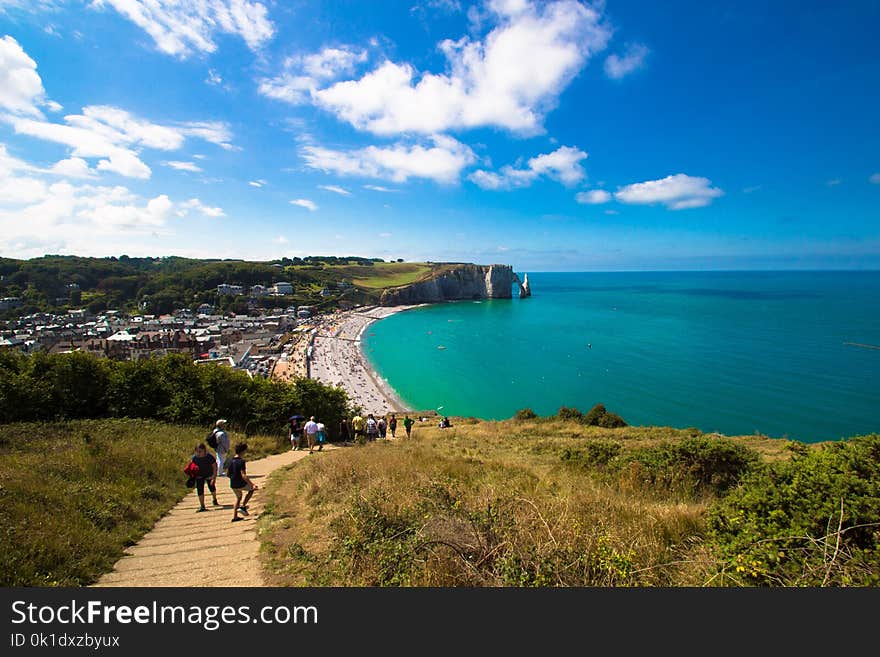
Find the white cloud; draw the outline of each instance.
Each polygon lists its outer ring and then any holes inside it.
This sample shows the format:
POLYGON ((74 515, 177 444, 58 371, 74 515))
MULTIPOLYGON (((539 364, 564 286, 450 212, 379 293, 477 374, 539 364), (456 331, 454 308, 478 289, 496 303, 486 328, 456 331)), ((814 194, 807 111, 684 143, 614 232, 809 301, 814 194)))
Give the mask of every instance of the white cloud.
POLYGON ((213 69, 209 69, 205 82, 213 86, 217 86, 221 85, 223 81, 222 76, 218 73, 213 69))
POLYGON ((382 232, 378 234, 378 237, 385 239, 392 237, 392 233, 390 232, 382 232))
POLYGON ((88 164, 84 159, 76 157, 72 157, 60 161, 54 164, 49 170, 49 172, 60 176, 79 179, 95 178, 97 174, 94 170, 89 168, 88 164))
POLYGON ((307 209, 310 211, 315 211, 319 208, 313 201, 306 199, 296 199, 290 201, 291 204, 297 206, 307 209))
POLYGON ((275 243, 280 244, 284 244, 288 243, 288 239, 285 237, 280 235, 278 236, 272 240, 275 243))
POLYGON ((872 174, 869 178, 869 182, 873 183, 874 184, 880 184, 880 172, 872 174))
POLYGON ((37 106, 47 104, 46 96, 41 79, 37 71, 36 62, 27 54, 13 37, 7 35, 0 39, 0 107, 15 114, 22 114, 34 116, 43 116, 37 106))
POLYGON ((569 186, 578 183, 587 176, 580 162, 588 157, 587 153, 574 147, 563 146, 553 152, 536 156, 528 160, 525 168, 518 168, 508 165, 502 167, 499 173, 479 170, 470 175, 469 179, 482 188, 493 190, 527 187, 540 177, 545 176, 569 186))
POLYGON ((281 83, 260 85, 264 94, 301 103, 310 96, 313 102, 360 129, 383 135, 406 133, 435 134, 449 129, 493 126, 524 134, 541 132, 544 114, 556 104, 558 96, 594 53, 605 48, 612 32, 599 10, 573 0, 539 3, 523 1, 517 2, 490 2, 488 6, 496 27, 481 40, 464 36, 457 41, 446 40, 437 45, 447 59, 447 73, 418 73, 411 64, 387 61, 359 79, 342 81, 325 88, 309 88, 310 83, 294 75, 281 83))
POLYGON ((604 190, 597 189, 578 193, 575 198, 578 203, 585 204, 603 204, 611 201, 612 197, 610 193, 604 190))
POLYGON ((683 174, 675 174, 662 179, 632 184, 620 188, 614 195, 615 199, 620 202, 630 204, 655 204, 660 203, 673 210, 702 207, 710 204, 712 200, 723 195, 723 190, 712 187, 709 179, 701 177, 694 177, 683 174))
POLYGON ((604 69, 607 76, 612 79, 620 79, 642 67, 646 58, 650 51, 645 45, 636 43, 629 45, 623 55, 612 54, 605 60, 604 69))
POLYGON ((259 188, 263 187, 266 183, 266 181, 262 179, 261 179, 253 181, 249 181, 249 185, 254 187, 259 188))
POLYGON ((356 51, 347 47, 339 48, 325 48, 320 52, 306 56, 302 60, 302 67, 305 73, 315 79, 336 79, 343 75, 352 73, 358 63, 366 62, 367 56, 366 51, 356 51))
POLYGON ((411 178, 422 178, 448 184, 458 182, 462 169, 476 161, 476 157, 469 147, 447 136, 433 136, 433 146, 397 144, 389 147, 370 146, 362 149, 346 151, 333 150, 315 146, 304 146, 300 152, 308 167, 329 173, 391 180, 395 182, 404 182, 411 178))
POLYGON ((319 185, 318 188, 335 193, 344 196, 351 196, 351 192, 340 186, 334 185, 319 185))
POLYGON ((311 92, 315 87, 315 82, 313 78, 302 75, 296 75, 289 72, 285 72, 278 76, 261 80, 258 86, 258 92, 267 97, 296 105, 308 102, 311 92))
POLYGON ((185 202, 181 203, 178 212, 178 216, 185 216, 189 210, 193 210, 205 216, 213 218, 217 218, 225 216, 225 213, 221 207, 213 207, 205 205, 199 198, 192 198, 185 202))
POLYGON ((353 72, 357 64, 367 61, 367 51, 358 51, 346 46, 325 48, 319 52, 310 55, 287 58, 284 63, 284 71, 275 77, 260 79, 258 87, 258 92, 270 98, 296 105, 310 102, 312 93, 322 84, 337 79, 342 76, 353 72))
POLYGON ((393 193, 397 191, 397 190, 392 189, 382 186, 366 184, 363 187, 363 188, 374 191, 385 193, 393 193))
POLYGON ((826 182, 827 187, 833 187, 841 184, 842 180, 840 179, 831 179, 826 182))
POLYGON ((114 172, 127 177, 145 179, 151 177, 151 169, 139 158, 139 149, 144 147, 168 151, 179 150, 189 135, 228 148, 235 148, 228 142, 231 137, 227 124, 218 122, 187 122, 174 125, 162 125, 141 119, 124 110, 108 106, 86 106, 81 114, 72 114, 64 117, 66 124, 53 123, 40 119, 12 116, 0 116, 11 124, 16 133, 65 145, 71 148, 71 155, 78 158, 101 158, 97 164, 97 170, 114 172))
POLYGON ((217 48, 214 38, 219 33, 236 35, 242 38, 251 50, 257 50, 274 35, 274 26, 267 16, 267 9, 262 3, 249 0, 94 0, 91 6, 99 8, 108 5, 150 34, 160 52, 186 59, 192 52, 213 53, 217 48))
POLYGON ((162 164, 173 169, 182 171, 195 172, 201 172, 202 170, 199 166, 192 162, 184 161, 164 161, 162 164))

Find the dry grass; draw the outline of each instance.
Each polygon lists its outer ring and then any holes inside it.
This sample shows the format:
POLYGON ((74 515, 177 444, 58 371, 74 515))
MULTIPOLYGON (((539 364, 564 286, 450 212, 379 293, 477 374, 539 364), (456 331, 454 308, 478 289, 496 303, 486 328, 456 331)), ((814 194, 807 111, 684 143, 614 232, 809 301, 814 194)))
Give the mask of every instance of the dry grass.
MULTIPOLYGON (((619 444, 623 450, 646 449, 691 436, 696 430, 629 427, 621 429, 603 429, 557 420, 482 422, 454 419, 454 428, 444 430, 417 424, 413 439, 339 450, 275 475, 267 492, 270 502, 262 521, 263 556, 268 577, 273 585, 540 586, 677 586, 702 584, 710 575, 711 563, 702 544, 705 513, 713 493, 647 482, 640 468, 573 467, 563 459, 564 452, 591 442, 619 444)), ((756 450, 764 461, 785 458, 788 452, 782 442, 749 435, 735 440, 756 450)))
MULTIPOLYGON (((147 420, 116 419, 0 425, 0 586, 73 586, 89 584, 111 569, 126 547, 135 543, 188 492, 182 470, 197 444, 205 439, 207 428, 178 426, 147 420)), ((251 459, 274 452, 285 444, 274 437, 252 436, 247 439, 251 459)), ((233 432, 230 437, 234 442, 242 438, 233 432)))

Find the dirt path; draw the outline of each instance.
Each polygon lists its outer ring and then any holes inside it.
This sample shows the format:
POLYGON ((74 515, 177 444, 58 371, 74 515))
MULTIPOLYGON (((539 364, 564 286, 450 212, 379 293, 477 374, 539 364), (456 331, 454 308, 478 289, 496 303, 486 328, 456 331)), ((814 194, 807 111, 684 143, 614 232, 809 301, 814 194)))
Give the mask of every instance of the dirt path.
MULTIPOLYGON (((212 508, 210 493, 206 489, 205 496, 208 512, 195 513, 199 504, 195 489, 157 522, 153 528, 116 563, 112 571, 102 576, 95 586, 104 587, 177 586, 264 586, 258 555, 259 543, 256 537, 256 519, 264 506, 264 485, 269 474, 279 468, 304 458, 322 458, 323 454, 318 452, 311 456, 305 451, 286 452, 250 462, 247 466, 248 475, 260 488, 254 495, 249 505, 250 515, 243 522, 231 523, 234 498, 227 477, 217 478, 218 500, 222 506, 212 508)), ((332 451, 334 447, 328 446, 323 452, 332 451)))

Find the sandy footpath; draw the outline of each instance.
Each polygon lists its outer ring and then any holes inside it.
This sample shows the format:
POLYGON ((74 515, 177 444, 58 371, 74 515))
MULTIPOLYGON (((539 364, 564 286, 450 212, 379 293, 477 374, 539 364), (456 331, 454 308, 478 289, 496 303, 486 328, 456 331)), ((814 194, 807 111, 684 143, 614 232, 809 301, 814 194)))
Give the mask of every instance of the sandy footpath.
MULTIPOLYGON (((205 490, 207 512, 197 514, 198 499, 195 489, 155 524, 153 528, 116 563, 112 571, 102 576, 95 586, 104 587, 176 586, 195 587, 222 586, 264 586, 258 554, 260 545, 256 535, 256 519, 264 507, 264 486, 270 473, 281 467, 305 458, 323 458, 323 452, 311 455, 306 451, 289 451, 247 463, 248 476, 261 488, 255 492, 249 505, 250 514, 243 522, 231 523, 234 498, 227 477, 217 477, 217 492, 221 507, 212 507, 210 492, 205 490)), ((324 448, 324 453, 335 449, 332 445, 324 448)))
POLYGON ((375 321, 417 306, 395 306, 391 307, 377 307, 363 311, 349 311, 339 321, 332 332, 319 331, 315 337, 311 363, 311 378, 327 384, 340 386, 345 389, 350 399, 363 408, 365 412, 380 415, 408 410, 390 386, 373 371, 361 349, 361 339, 370 325, 375 321))

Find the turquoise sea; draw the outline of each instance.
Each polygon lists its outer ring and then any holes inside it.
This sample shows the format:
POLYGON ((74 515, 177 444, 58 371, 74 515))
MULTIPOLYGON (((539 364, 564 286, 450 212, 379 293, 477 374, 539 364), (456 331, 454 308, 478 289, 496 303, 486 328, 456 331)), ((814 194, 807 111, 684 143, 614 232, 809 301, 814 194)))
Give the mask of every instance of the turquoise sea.
POLYGON ((411 409, 438 409, 444 414, 503 420, 526 406, 543 416, 555 413, 562 404, 586 410, 599 401, 631 424, 691 427, 733 435, 755 433, 814 442, 880 431, 880 350, 849 346, 845 342, 880 345, 880 272, 701 272, 529 273, 533 296, 528 299, 469 301, 440 304, 399 313, 372 325, 364 336, 364 350, 374 366, 411 409))

